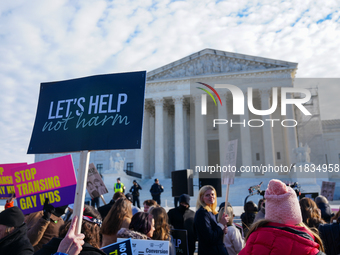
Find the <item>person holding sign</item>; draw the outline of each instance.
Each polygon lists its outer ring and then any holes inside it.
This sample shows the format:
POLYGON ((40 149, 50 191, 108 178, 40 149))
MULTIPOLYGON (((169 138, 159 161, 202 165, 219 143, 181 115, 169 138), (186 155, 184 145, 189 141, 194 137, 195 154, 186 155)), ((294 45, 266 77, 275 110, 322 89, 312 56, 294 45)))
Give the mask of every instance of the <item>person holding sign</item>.
POLYGON ((58 248, 58 252, 52 255, 66 255, 64 254, 71 255, 78 255, 81 251, 84 244, 83 238, 84 239, 85 238, 85 234, 75 234, 75 230, 78 219, 78 216, 75 216, 72 221, 71 225, 65 237, 61 242, 58 248))
POLYGON ((224 243, 229 255, 236 255, 243 249, 244 245, 244 241, 239 230, 237 229, 233 223, 233 220, 235 216, 233 212, 233 208, 232 207, 228 205, 226 211, 223 206, 223 209, 222 207, 218 215, 218 222, 222 216, 224 211, 228 214, 229 220, 227 224, 228 228, 228 232, 227 233, 224 237, 224 243))
POLYGON ((29 214, 25 219, 27 226, 28 232, 27 230, 27 235, 30 241, 34 248, 35 252, 41 249, 43 245, 49 242, 53 237, 57 237, 59 232, 59 228, 65 223, 61 217, 65 212, 67 205, 60 207, 55 208, 49 203, 49 199, 47 197, 44 204, 43 211, 39 211, 34 213, 29 214))
POLYGON ((44 245, 42 249, 35 253, 35 255, 48 255, 53 254, 58 251, 60 252, 64 252, 69 255, 77 253, 70 253, 75 252, 80 250, 80 244, 82 243, 80 255, 107 255, 99 249, 100 245, 100 238, 99 234, 102 221, 99 212, 89 205, 85 205, 84 208, 83 218, 81 228, 81 234, 73 240, 79 244, 71 243, 69 239, 72 238, 72 233, 75 234, 75 226, 74 221, 69 221, 64 224, 60 229, 59 238, 54 238, 48 243, 44 245), (68 242, 71 247, 66 247, 68 242), (79 241, 83 239, 83 242, 79 241))
POLYGON ((96 187, 91 181, 87 181, 87 189, 91 196, 91 198, 96 198, 100 196, 100 195, 96 187))
POLYGON ((89 193, 91 197, 91 206, 95 207, 93 208, 97 207, 97 210, 100 206, 100 202, 99 200, 100 194, 97 189, 97 188, 91 181, 87 181, 87 190, 89 193))
POLYGON ((186 194, 182 194, 179 198, 179 207, 175 208, 172 209, 168 211, 169 223, 171 225, 176 229, 183 229, 187 230, 188 243, 189 255, 193 255, 195 250, 196 236, 196 234, 194 230, 194 222, 195 212, 189 209, 190 205, 190 196, 186 194))
POLYGON ((114 193, 119 192, 125 193, 125 186, 122 182, 121 184, 120 178, 117 178, 117 183, 114 184, 114 193))
POLYGON ((217 223, 216 216, 214 215, 218 214, 216 210, 217 202, 216 195, 216 191, 213 186, 207 185, 199 189, 199 194, 197 199, 196 208, 197 210, 195 216, 194 222, 197 233, 199 245, 198 246, 198 255, 216 254, 217 255, 227 255, 228 253, 224 245, 223 240, 224 235, 227 233, 227 224, 229 219, 227 215, 223 214, 221 218, 220 223, 217 223))

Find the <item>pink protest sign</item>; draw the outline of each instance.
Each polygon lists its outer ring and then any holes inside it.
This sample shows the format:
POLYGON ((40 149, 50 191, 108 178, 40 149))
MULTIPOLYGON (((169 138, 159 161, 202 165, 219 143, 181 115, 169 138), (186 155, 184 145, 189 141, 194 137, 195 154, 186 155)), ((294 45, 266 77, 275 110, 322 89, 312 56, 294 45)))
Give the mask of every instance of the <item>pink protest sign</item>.
POLYGON ((13 184, 13 180, 11 172, 11 168, 19 167, 20 166, 27 165, 27 163, 13 163, 11 164, 0 164, 0 197, 10 197, 12 193, 13 194, 15 193, 13 184))
POLYGON ((71 155, 61 157, 35 163, 11 169, 15 191, 19 208, 26 214, 42 210, 46 198, 49 198, 49 203, 56 207, 57 207, 73 203, 76 189, 76 179, 71 155))

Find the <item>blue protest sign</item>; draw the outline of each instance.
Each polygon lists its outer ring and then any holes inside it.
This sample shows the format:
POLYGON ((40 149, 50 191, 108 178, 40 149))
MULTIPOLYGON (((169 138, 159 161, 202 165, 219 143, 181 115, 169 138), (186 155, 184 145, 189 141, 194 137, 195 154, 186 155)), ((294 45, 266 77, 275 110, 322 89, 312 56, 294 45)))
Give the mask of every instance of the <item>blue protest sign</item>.
POLYGON ((112 244, 109 245, 101 248, 101 250, 107 254, 108 255, 131 255, 133 254, 132 250, 131 239, 126 239, 126 240, 112 244))
POLYGON ((176 229, 172 229, 171 232, 171 236, 173 237, 175 245, 176 251, 176 255, 188 255, 189 253, 188 245, 187 230, 176 229))
POLYGON ((141 148, 141 138, 144 106, 146 71, 100 75, 56 82, 41 83, 40 92, 36 118, 27 154, 44 153, 54 153, 90 150, 135 149, 141 148))

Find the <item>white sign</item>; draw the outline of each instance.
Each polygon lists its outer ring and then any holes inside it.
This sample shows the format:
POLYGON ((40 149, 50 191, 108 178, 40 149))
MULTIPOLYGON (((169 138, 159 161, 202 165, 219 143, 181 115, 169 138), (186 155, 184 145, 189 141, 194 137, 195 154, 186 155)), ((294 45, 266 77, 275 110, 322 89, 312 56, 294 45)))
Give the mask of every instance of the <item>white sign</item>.
MULTIPOLYGON (((160 255, 160 254, 165 255, 169 255, 169 241, 149 240, 135 239, 131 239, 132 249, 133 251, 133 255, 151 255, 155 254, 160 255)), ((117 242, 123 241, 127 239, 121 238, 117 238, 117 242)))
POLYGON ((222 184, 234 184, 235 173, 236 171, 236 167, 237 151, 238 139, 234 139, 236 140, 228 141, 227 145, 226 158, 225 156, 224 166, 226 166, 227 171, 223 171, 222 174, 222 184))

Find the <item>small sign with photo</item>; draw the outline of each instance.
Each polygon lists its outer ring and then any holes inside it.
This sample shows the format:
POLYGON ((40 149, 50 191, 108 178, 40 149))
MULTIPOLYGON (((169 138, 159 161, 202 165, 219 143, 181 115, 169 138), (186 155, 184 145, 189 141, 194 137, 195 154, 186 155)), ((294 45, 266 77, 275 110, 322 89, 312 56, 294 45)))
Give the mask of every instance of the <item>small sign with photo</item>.
POLYGON ((329 182, 323 181, 322 184, 321 191, 321 195, 325 196, 328 200, 329 201, 333 201, 334 194, 335 190, 335 187, 336 183, 334 182, 329 182))
POLYGON ((108 193, 108 191, 103 181, 94 164, 92 162, 89 166, 87 184, 87 190, 90 195, 92 199, 98 197, 99 197, 104 194, 108 193))

